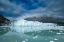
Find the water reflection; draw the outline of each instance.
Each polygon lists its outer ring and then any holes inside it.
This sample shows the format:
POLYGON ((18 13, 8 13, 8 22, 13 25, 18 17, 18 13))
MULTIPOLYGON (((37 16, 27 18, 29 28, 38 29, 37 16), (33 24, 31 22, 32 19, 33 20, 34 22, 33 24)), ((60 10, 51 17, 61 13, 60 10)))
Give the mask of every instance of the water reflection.
POLYGON ((9 32, 5 34, 0 37, 0 42, 52 42, 50 41, 57 42, 64 42, 64 35, 60 35, 62 34, 58 35, 50 36, 52 35, 47 36, 43 36, 37 35, 35 36, 23 34, 15 33, 17 32, 10 32, 12 31, 9 32))
POLYGON ((0 27, 0 36, 8 32, 10 29, 9 27, 0 27))
MULTIPOLYGON (((30 32, 20 33, 15 31, 11 31, 9 27, 0 27, 0 42, 64 42, 64 30, 56 29, 43 30, 34 31, 30 32)), ((27 30, 28 30, 28 29, 27 28, 27 30)), ((32 30, 32 29, 31 28, 31 30, 32 30)))

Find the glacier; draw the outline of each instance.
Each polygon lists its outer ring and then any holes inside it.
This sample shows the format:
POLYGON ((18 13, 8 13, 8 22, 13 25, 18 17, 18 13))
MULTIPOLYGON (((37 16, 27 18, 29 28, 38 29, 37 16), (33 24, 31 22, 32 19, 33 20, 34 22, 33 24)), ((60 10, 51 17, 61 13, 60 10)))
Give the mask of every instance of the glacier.
POLYGON ((20 19, 14 22, 12 22, 11 29, 12 30, 17 32, 20 33, 30 32, 42 30, 48 30, 53 29, 64 30, 64 26, 57 26, 57 24, 51 23, 44 23, 36 21, 29 21, 22 19, 20 19))

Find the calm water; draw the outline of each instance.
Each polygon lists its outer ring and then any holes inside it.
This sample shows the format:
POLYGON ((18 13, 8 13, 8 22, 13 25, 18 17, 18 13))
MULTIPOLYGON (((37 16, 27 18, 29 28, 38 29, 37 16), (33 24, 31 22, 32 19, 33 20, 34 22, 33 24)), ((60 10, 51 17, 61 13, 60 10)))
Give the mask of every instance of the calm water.
MULTIPOLYGON (((60 30, 60 29, 48 29, 48 30, 38 30, 38 31, 31 31, 31 32, 20 33, 16 31, 11 31, 11 30, 9 30, 9 27, 0 27, 0 42, 64 42, 64 30, 60 30)), ((59 27, 60 28, 60 26, 59 27)), ((63 29, 61 28, 61 29, 63 29)), ((28 28, 28 27, 27 28, 28 28)), ((19 28, 18 28, 19 29, 19 28)), ((27 30, 28 30, 28 29, 27 30)))

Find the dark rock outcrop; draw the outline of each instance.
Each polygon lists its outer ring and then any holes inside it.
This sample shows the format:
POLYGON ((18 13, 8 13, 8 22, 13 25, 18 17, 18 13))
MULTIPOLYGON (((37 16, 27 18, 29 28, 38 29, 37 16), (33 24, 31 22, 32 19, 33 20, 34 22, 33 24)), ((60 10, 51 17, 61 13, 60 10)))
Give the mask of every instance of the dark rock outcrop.
POLYGON ((5 25, 9 25, 10 21, 10 20, 6 18, 2 15, 0 13, 0 26, 5 25))

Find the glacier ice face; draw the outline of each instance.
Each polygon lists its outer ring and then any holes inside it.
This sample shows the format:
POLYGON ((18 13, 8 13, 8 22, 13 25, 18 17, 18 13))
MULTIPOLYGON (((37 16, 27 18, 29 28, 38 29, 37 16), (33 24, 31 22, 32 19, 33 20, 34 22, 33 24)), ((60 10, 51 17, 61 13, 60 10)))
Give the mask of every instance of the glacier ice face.
POLYGON ((14 26, 41 26, 43 24, 37 21, 29 21, 21 19, 22 20, 16 20, 18 21, 14 22, 14 26))
POLYGON ((21 20, 18 20, 12 23, 13 25, 12 24, 11 29, 15 31, 20 33, 21 32, 22 33, 35 31, 44 30, 55 29, 63 30, 64 26, 57 26, 57 24, 51 23, 44 23, 36 21, 28 21, 23 19, 19 19, 21 20), (63 29, 61 29, 61 28, 62 28, 63 29))

